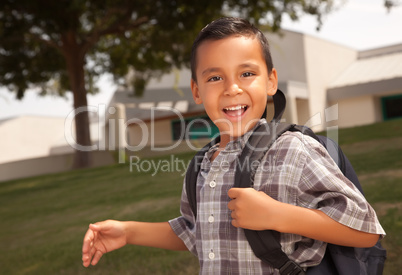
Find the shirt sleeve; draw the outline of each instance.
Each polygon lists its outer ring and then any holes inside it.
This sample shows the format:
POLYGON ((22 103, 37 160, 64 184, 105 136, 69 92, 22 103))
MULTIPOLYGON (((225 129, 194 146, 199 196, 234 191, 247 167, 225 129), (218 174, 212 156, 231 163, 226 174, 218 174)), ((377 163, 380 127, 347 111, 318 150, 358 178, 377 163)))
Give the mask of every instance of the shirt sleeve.
POLYGON ((175 234, 182 240, 190 252, 197 256, 196 245, 196 224, 194 215, 189 204, 186 192, 185 183, 185 179, 184 182, 182 191, 180 208, 181 216, 171 220, 169 222, 170 225, 175 234))
POLYGON ((300 143, 297 148, 300 152, 299 156, 304 160, 298 188, 297 200, 297 204, 303 207, 318 209, 334 220, 344 225, 357 230, 384 236, 385 232, 381 226, 374 210, 362 194, 349 179, 346 178, 323 146, 313 138, 299 134, 296 142, 300 143))

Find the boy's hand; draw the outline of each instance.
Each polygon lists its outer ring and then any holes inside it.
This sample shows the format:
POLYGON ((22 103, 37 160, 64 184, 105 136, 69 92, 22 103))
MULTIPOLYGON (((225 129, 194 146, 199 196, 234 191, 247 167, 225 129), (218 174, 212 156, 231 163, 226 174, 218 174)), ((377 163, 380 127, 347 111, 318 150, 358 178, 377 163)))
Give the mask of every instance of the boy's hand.
POLYGON ((228 203, 228 207, 232 212, 231 216, 232 218, 232 226, 255 230, 261 230, 274 229, 276 221, 277 214, 280 208, 281 203, 273 199, 263 192, 250 188, 232 188, 228 191, 228 195, 232 200, 228 203))
POLYGON ((94 224, 90 224, 83 241, 82 252, 82 258, 83 264, 86 268, 91 264, 96 265, 99 261, 103 254, 117 249, 123 247, 127 243, 125 230, 124 223, 119 221, 107 220, 108 221, 99 222, 94 224))
POLYGON ((228 203, 228 207, 232 212, 232 226, 255 230, 275 230, 280 232, 300 235, 325 242, 344 246, 361 247, 372 247, 378 241, 379 235, 356 230, 346 226, 334 220, 321 211, 316 209, 309 209, 280 202, 273 199, 263 192, 250 188, 233 188, 228 191, 229 198, 233 199, 228 203))

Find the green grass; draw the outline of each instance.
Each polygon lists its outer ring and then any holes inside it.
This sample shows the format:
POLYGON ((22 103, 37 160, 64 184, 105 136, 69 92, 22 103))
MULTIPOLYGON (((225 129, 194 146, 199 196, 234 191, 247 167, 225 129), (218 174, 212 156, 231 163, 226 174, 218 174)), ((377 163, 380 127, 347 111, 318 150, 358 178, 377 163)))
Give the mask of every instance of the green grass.
MULTIPOLYGON (((105 255, 96 267, 84 268, 81 264, 81 251, 82 239, 89 223, 107 219, 154 221, 164 221, 178 216, 183 172, 165 172, 152 176, 153 170, 146 173, 130 172, 129 164, 55 174, 0 183, 0 274, 198 274, 198 264, 196 258, 187 252, 174 252, 151 248, 128 246, 105 255)), ((358 173, 367 198, 376 210, 387 234, 382 243, 389 253, 384 274, 398 274, 402 267, 401 253, 402 247, 402 120, 397 120, 368 126, 339 130, 339 137, 342 148, 351 161, 358 173)), ((191 154, 175 155, 186 163, 191 158, 191 154)), ((169 161, 170 155, 165 158, 151 159, 155 161, 162 160, 169 161)))
POLYGON ((402 137, 402 119, 397 119, 368 125, 350 128, 339 129, 339 144, 343 145, 348 144, 358 143, 366 141, 375 140, 384 140, 396 137, 402 137))
MULTIPOLYGON (((151 274, 175 274, 182 270, 184 274, 196 274, 198 270, 197 260, 190 253, 165 251, 158 249, 131 246, 109 254, 102 259, 98 266, 85 269, 81 264, 81 250, 82 240, 89 223, 107 219, 155 221, 165 221, 179 215, 179 204, 182 185, 181 173, 165 173, 152 177, 152 171, 145 173, 130 172, 129 165, 123 165, 84 170, 0 183, 0 218, 1 222, 0 233, 0 274, 151 274)), ((190 158, 189 154, 180 156, 186 160, 190 158)))
POLYGON ((384 272, 385 275, 401 274, 402 266, 402 227, 402 120, 399 119, 371 125, 339 130, 339 142, 344 152, 351 162, 358 175, 367 199, 372 205, 376 211, 382 225, 388 235, 382 240, 382 244, 387 250, 387 259, 384 272))

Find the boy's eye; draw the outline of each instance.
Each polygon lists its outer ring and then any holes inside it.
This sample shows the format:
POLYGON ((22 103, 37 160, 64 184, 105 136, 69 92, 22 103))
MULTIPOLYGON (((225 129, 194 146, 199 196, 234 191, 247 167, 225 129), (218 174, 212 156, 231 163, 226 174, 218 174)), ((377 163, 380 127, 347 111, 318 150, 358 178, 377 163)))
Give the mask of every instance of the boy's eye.
POLYGON ((209 77, 208 82, 212 82, 222 80, 222 78, 218 76, 215 76, 210 78, 209 77))
POLYGON ((246 72, 242 74, 242 77, 249 77, 255 75, 254 73, 250 72, 246 72))

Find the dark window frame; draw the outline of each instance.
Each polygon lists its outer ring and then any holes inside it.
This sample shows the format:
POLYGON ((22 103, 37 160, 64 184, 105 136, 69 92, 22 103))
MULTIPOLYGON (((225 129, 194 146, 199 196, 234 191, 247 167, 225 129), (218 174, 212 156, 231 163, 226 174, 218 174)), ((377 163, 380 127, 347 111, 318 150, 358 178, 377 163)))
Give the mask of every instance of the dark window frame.
POLYGON ((382 110, 383 120, 389 120, 398 119, 402 118, 402 93, 397 95, 383 97, 381 98, 381 102, 382 110))

